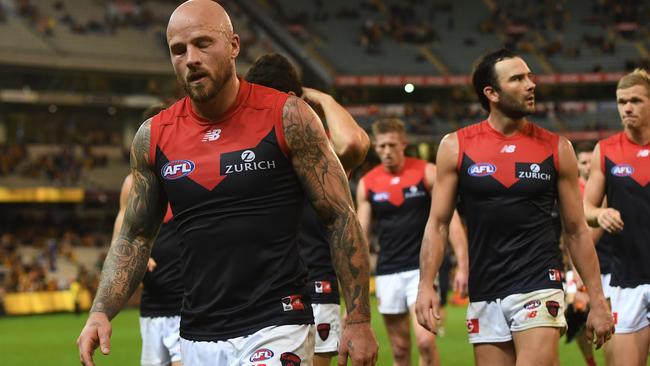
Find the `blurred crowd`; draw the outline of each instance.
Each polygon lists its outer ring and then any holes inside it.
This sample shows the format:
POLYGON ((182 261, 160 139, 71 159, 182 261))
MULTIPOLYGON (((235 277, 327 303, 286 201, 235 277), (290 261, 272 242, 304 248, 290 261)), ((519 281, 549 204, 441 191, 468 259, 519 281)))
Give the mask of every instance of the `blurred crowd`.
POLYGON ((24 144, 0 144, 0 177, 14 175, 36 179, 52 184, 64 186, 77 185, 85 172, 101 167, 106 167, 108 163, 108 156, 94 152, 92 145, 61 145, 53 152, 48 152, 37 154, 30 154, 24 144))
POLYGON ((108 239, 106 235, 91 233, 82 234, 72 230, 67 230, 57 235, 57 230, 53 227, 44 230, 51 235, 39 235, 36 231, 26 229, 4 233, 0 238, 0 303, 6 293, 69 290, 72 283, 76 282, 83 288, 94 294, 98 284, 98 277, 105 255, 108 239), (90 252, 95 254, 89 256, 88 252, 84 252, 86 258, 81 255, 78 248, 99 248, 90 252))

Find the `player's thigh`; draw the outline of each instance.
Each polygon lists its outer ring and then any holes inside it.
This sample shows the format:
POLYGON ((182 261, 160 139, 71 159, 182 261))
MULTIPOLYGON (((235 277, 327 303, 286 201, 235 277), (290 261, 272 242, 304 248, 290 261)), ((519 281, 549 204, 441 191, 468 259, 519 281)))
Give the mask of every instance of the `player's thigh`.
POLYGON ((615 321, 615 334, 622 334, 635 333, 646 328, 650 325, 650 285, 642 285, 632 288, 613 287, 610 291, 610 298, 612 310, 615 321))
POLYGON ((315 327, 312 325, 284 325, 265 328, 257 332, 251 337, 247 337, 242 341, 235 342, 239 355, 238 361, 234 365, 248 366, 252 364, 258 364, 262 363, 268 366, 305 365, 311 365, 313 361, 314 350, 315 346, 315 327))
POLYGON ((321 354, 326 357, 331 357, 337 354, 339 345, 341 330, 341 325, 340 304, 312 304, 314 315, 316 329, 315 342, 315 354, 321 354))
POLYGON ((264 328, 250 335, 229 339, 225 341, 212 342, 192 341, 181 338, 182 364, 195 366, 222 365, 239 365, 264 364, 268 366, 284 366, 292 363, 297 365, 302 364, 311 365, 314 352, 314 325, 284 325, 264 328))
POLYGON ((152 317, 140 317, 140 330, 142 341, 141 358, 140 363, 144 366, 157 366, 168 365, 172 361, 169 353, 164 343, 164 323, 162 318, 152 317))
POLYGON ((517 365, 543 365, 552 366, 557 365, 559 361, 558 352, 561 328, 553 327, 538 327, 525 330, 513 332, 513 339, 515 347, 517 365))
POLYGON ((646 326, 645 328, 633 333, 619 334, 615 334, 609 342, 609 347, 611 347, 613 364, 615 366, 623 365, 640 366, 646 365, 649 357, 650 339, 650 326, 646 326))
POLYGON ((406 294, 406 284, 404 280, 403 272, 395 273, 383 275, 379 275, 375 277, 375 281, 376 295, 378 303, 378 309, 381 314, 403 314, 408 313, 408 310, 406 294))
POLYGON ((516 362, 514 346, 512 341, 507 342, 491 343, 477 343, 473 344, 474 357, 476 366, 491 366, 493 365, 514 366, 516 362))
POLYGON ((408 312, 403 314, 384 314, 383 317, 389 339, 394 352, 396 348, 401 349, 410 348, 410 335, 409 316, 408 312))
POLYGON ((436 346, 436 342, 435 335, 419 324, 416 317, 415 310, 415 306, 411 306, 409 309, 411 324, 413 327, 416 340, 418 347, 422 348, 422 346, 429 346, 435 348, 436 346))

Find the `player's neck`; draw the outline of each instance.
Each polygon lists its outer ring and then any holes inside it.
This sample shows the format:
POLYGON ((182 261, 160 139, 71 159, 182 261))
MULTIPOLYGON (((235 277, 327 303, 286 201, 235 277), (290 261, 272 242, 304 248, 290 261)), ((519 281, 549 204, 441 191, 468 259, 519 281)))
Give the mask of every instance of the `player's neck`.
POLYGON ((384 169, 389 173, 393 175, 397 175, 398 174, 403 170, 405 163, 405 159, 402 159, 401 163, 398 164, 390 167, 388 167, 384 165, 384 169))
POLYGON ((202 103, 191 101, 193 110, 198 116, 206 120, 213 121, 218 121, 233 105, 236 101, 240 86, 240 80, 234 75, 223 87, 217 95, 208 101, 202 103))
POLYGON ((650 143, 650 127, 632 128, 627 128, 627 126, 624 130, 628 138, 637 145, 644 146, 650 143))
POLYGON ((515 134, 521 130, 526 123, 526 119, 524 118, 513 119, 505 115, 500 111, 496 109, 492 109, 488 118, 488 122, 493 129, 505 136, 510 136, 515 134))

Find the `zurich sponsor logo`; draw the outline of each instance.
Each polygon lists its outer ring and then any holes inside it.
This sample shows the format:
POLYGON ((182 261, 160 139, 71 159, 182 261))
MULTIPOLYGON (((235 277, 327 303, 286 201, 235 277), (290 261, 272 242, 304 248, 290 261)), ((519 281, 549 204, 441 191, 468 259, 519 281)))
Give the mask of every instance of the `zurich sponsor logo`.
POLYGON ((245 162, 251 162, 255 160, 256 156, 254 152, 250 150, 246 150, 242 152, 241 159, 245 162))
POLYGON ((471 165, 468 169, 468 174, 475 177, 482 177, 489 176, 495 173, 497 169, 496 170, 496 166, 493 165, 494 164, 482 162, 484 163, 478 163, 471 165))
POLYGON ((271 359, 274 355, 274 352, 271 350, 266 348, 262 348, 257 350, 252 353, 249 359, 250 362, 258 362, 267 360, 271 359))
POLYGON ((615 176, 620 177, 624 177, 632 175, 634 171, 633 167, 627 164, 619 164, 611 168, 611 173, 615 176))
POLYGON ((181 178, 188 175, 195 169, 195 163, 189 160, 176 160, 167 163, 162 167, 161 172, 163 178, 169 180, 173 180, 181 178))

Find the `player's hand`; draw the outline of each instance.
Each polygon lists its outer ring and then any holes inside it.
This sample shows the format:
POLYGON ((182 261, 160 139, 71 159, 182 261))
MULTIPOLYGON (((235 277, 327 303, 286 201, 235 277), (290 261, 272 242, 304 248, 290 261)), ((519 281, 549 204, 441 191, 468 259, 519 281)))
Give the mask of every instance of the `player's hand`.
POLYGON ((611 208, 604 208, 598 215, 597 219, 599 226, 609 233, 614 234, 622 231, 624 227, 623 221, 618 210, 611 208))
POLYGON ((453 291, 460 294, 461 298, 465 298, 468 294, 468 274, 467 270, 457 269, 454 278, 453 291))
POLYGON ((338 366, 346 366, 348 357, 352 360, 352 366, 376 365, 378 354, 378 344, 374 333, 370 325, 369 321, 365 322, 356 322, 352 319, 348 319, 344 327, 339 347, 338 366))
POLYGON ((592 300, 591 306, 586 325, 586 332, 589 342, 596 345, 596 349, 599 349, 607 341, 611 338, 615 331, 614 320, 612 316, 611 311, 607 303, 604 298, 596 302, 592 300))
POLYGON ((104 355, 108 355, 110 351, 110 338, 112 331, 111 325, 106 314, 99 312, 91 312, 89 317, 77 340, 81 364, 85 366, 94 366, 93 358, 93 354, 96 348, 100 346, 101 351, 104 355))
POLYGON ((147 264, 147 271, 149 272, 153 272, 157 265, 157 264, 154 259, 150 257, 147 264))
POLYGON ((436 334, 437 330, 437 324, 441 317, 439 313, 440 303, 440 299, 433 285, 424 284, 420 281, 416 303, 415 312, 416 310, 416 317, 419 324, 432 333, 436 334))

